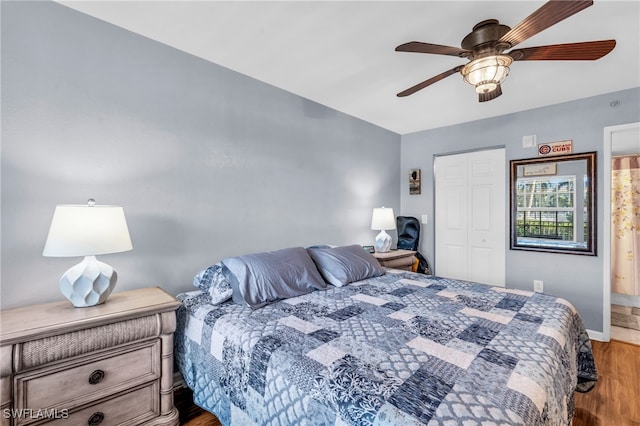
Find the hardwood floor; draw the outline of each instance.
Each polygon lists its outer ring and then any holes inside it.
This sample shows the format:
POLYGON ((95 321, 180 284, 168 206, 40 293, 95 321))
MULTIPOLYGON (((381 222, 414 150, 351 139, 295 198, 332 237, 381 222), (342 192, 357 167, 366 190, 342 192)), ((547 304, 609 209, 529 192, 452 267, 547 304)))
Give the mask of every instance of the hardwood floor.
MULTIPOLYGON (((618 341, 607 343, 592 341, 593 348, 599 379, 594 389, 588 393, 576 393, 575 414, 572 426, 640 426, 640 346, 618 341)), ((181 425, 188 426, 220 426, 219 422, 215 416, 193 405, 191 392, 187 389, 182 389, 175 392, 175 404, 180 412, 181 425)))
POLYGON ((197 426, 221 426, 221 424, 217 418, 212 414, 200 408, 193 403, 193 395, 191 390, 187 388, 180 388, 174 391, 174 404, 179 411, 180 425, 197 426))
POLYGON ((609 343, 591 341, 598 371, 598 381, 594 389, 586 394, 576 393, 576 408, 573 426, 640 426, 640 346, 628 343, 613 340, 609 343))

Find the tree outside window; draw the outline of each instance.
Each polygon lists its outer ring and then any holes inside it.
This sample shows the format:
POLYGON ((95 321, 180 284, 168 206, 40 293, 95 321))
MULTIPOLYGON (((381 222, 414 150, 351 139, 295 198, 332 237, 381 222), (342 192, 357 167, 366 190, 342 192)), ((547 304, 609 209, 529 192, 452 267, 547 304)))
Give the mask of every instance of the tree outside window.
POLYGON ((572 241, 577 241, 577 229, 575 209, 576 203, 576 187, 575 176, 538 176, 518 179, 516 200, 517 204, 517 237, 522 237, 547 240, 572 241))

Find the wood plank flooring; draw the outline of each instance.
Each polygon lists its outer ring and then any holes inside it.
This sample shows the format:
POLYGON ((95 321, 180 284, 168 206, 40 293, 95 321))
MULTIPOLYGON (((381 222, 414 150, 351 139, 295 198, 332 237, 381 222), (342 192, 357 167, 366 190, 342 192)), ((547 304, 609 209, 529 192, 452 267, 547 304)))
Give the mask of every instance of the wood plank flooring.
MULTIPOLYGON (((599 376, 598 382, 592 391, 586 394, 576 393, 575 414, 572 426, 640 426, 640 346, 617 341, 607 343, 592 341, 593 349, 599 376)), ((184 389, 175 392, 175 403, 180 413, 181 425, 188 426, 220 426, 219 422, 215 416, 193 405, 191 391, 184 389)))
POLYGON ((191 390, 187 388, 181 388, 174 391, 174 406, 178 409, 180 421, 180 425, 197 426, 221 426, 221 424, 217 418, 212 414, 200 408, 193 403, 193 395, 191 390))
POLYGON ((576 393, 576 409, 572 426, 640 426, 640 346, 628 343, 613 340, 609 343, 591 341, 598 371, 598 382, 592 391, 584 394, 576 393))

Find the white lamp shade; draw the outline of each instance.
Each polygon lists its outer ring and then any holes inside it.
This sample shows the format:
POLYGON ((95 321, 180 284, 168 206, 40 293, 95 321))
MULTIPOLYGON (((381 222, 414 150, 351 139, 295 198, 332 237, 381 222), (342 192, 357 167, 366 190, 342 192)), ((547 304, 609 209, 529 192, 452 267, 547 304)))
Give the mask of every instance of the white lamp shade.
POLYGON ((58 205, 55 210, 43 252, 43 256, 52 257, 62 257, 91 256, 128 251, 132 249, 132 244, 122 206, 96 205, 92 206, 86 205, 58 205))
POLYGON ((374 230, 391 230, 396 229, 396 225, 394 213, 392 208, 383 208, 374 208, 372 216, 371 229, 374 230))

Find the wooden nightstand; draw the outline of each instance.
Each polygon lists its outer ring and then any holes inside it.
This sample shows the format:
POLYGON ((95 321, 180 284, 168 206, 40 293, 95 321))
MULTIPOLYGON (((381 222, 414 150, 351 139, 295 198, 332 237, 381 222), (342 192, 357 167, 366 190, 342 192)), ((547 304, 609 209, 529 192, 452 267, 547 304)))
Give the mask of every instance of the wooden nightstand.
POLYGON ((413 263, 415 262, 415 251, 399 249, 398 250, 394 250, 384 253, 375 252, 373 255, 379 262, 384 267, 403 270, 411 271, 413 263))
POLYGON ((52 303, 1 311, 0 357, 0 425, 100 425, 179 425, 178 413, 173 404, 173 335, 176 325, 175 310, 181 303, 158 287, 113 293, 104 304, 85 308, 74 308, 68 301, 52 303))

